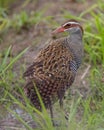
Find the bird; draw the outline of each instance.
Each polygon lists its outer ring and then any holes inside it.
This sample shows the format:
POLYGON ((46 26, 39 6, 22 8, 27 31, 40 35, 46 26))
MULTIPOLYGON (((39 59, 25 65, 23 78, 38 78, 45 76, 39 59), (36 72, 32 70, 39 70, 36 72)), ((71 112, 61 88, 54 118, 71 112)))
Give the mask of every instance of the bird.
POLYGON ((33 62, 27 69, 24 73, 23 76, 26 80, 26 85, 25 83, 24 90, 25 94, 30 100, 30 101, 34 106, 34 107, 40 111, 42 111, 42 107, 36 90, 34 86, 34 82, 44 104, 45 108, 50 110, 51 118, 53 118, 53 105, 56 101, 60 101, 59 102, 60 107, 63 107, 63 101, 65 93, 70 86, 71 86, 75 79, 77 72, 77 71, 80 66, 82 62, 83 56, 83 33, 84 33, 83 29, 81 25, 78 21, 74 19, 70 19, 59 27, 52 31, 52 35, 58 35, 58 33, 62 33, 67 32, 67 36, 61 37, 63 38, 58 38, 50 41, 47 46, 43 47, 40 51, 35 58, 33 62))

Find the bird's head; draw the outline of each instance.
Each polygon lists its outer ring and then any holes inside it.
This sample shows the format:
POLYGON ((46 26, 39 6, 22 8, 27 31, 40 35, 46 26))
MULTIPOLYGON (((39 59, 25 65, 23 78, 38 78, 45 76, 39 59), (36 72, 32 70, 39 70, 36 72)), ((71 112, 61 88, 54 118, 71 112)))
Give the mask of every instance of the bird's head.
POLYGON ((53 31, 52 34, 60 33, 63 32, 68 31, 70 34, 75 33, 79 30, 82 32, 83 35, 83 29, 79 22, 75 20, 70 20, 68 21, 60 26, 60 27, 53 31))

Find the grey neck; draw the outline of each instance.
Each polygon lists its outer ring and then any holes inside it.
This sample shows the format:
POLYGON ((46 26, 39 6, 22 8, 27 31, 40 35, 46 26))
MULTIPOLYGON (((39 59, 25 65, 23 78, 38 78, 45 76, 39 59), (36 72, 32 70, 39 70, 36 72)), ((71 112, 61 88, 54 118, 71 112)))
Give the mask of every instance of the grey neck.
POLYGON ((82 40, 82 35, 83 35, 81 30, 79 29, 74 32, 71 32, 70 35, 70 39, 75 40, 73 39, 82 40))
POLYGON ((72 51, 74 58, 75 62, 76 61, 78 69, 80 65, 82 60, 83 52, 82 36, 83 35, 81 30, 79 29, 76 31, 69 34, 71 35, 66 38, 67 42, 67 47, 72 51))

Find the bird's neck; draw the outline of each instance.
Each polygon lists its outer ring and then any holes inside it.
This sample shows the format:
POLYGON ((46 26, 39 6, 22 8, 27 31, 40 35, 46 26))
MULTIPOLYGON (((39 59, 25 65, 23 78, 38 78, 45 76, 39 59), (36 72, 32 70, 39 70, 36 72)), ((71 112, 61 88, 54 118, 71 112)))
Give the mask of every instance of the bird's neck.
POLYGON ((75 32, 70 33, 70 39, 73 40, 82 40, 82 35, 83 35, 81 30, 79 29, 75 32))
POLYGON ((69 48, 72 52, 74 56, 78 66, 79 68, 82 58, 83 54, 83 50, 82 39, 82 32, 81 31, 79 32, 75 32, 71 34, 69 34, 71 35, 66 38, 67 42, 67 44, 69 47, 69 48))

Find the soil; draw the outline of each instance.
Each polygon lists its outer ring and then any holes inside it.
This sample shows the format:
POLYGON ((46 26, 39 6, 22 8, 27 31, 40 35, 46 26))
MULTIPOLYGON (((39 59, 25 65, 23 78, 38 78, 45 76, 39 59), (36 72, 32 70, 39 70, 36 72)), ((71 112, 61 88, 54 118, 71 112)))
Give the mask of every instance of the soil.
MULTIPOLYGON (((24 54, 24 55, 16 64, 14 68, 14 70, 17 74, 20 70, 21 63, 24 63, 26 66, 26 68, 32 63, 34 58, 38 52, 44 45, 48 40, 52 39, 51 33, 50 33, 54 27, 55 26, 48 23, 48 24, 43 21, 36 25, 32 26, 28 29, 22 29, 18 34, 14 29, 10 29, 5 32, 6 33, 2 35, 2 41, 0 44, 0 51, 3 52, 4 52, 7 47, 8 49, 8 46, 12 45, 12 49, 11 54, 13 57, 17 55, 23 50, 27 47, 29 47, 28 51, 24 54)), ((96 0, 89 0, 85 1, 79 0, 40 0, 33 1, 35 0, 30 0, 24 7, 23 5, 24 1, 17 1, 16 3, 12 4, 9 10, 9 17, 13 17, 11 16, 16 13, 17 14, 21 12, 21 10, 24 10, 30 13, 33 11, 40 11, 44 9, 46 10, 44 13, 44 17, 49 16, 53 16, 54 20, 59 24, 60 23, 61 24, 67 20, 67 17, 66 19, 62 17, 63 12, 65 11, 69 11, 71 15, 79 16, 80 14, 81 13, 87 9, 96 2, 94 1, 96 0)), ((72 87, 71 88, 71 94, 75 96, 78 91, 82 97, 86 98, 86 94, 87 96, 90 90, 89 87, 89 82, 86 80, 89 74, 90 69, 89 65, 83 63, 83 64, 79 70, 75 81, 72 87), (85 69, 87 68, 88 70, 85 69), (84 74, 85 72, 85 76, 84 74)))

